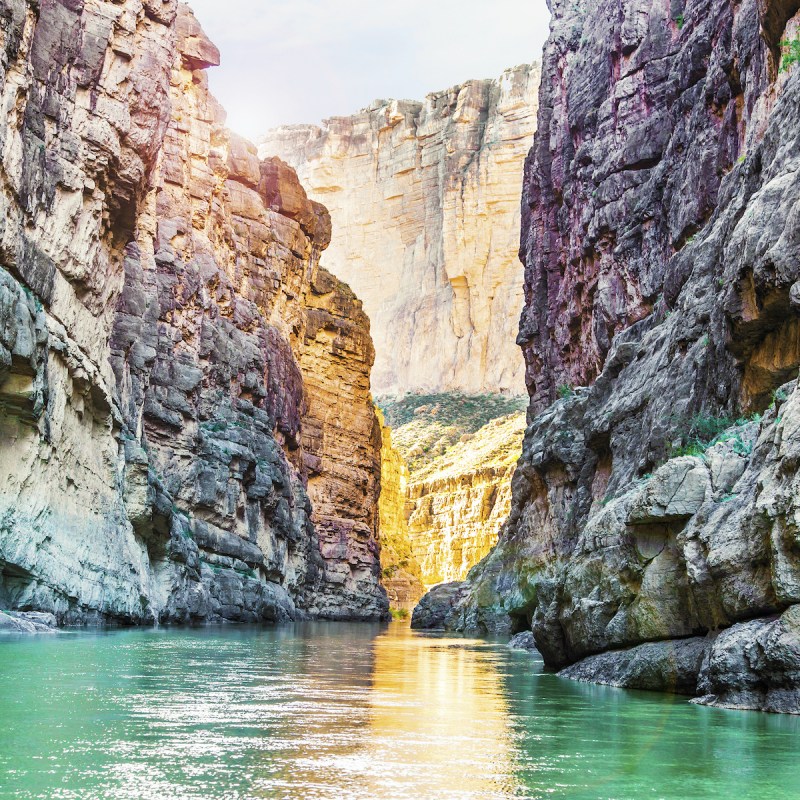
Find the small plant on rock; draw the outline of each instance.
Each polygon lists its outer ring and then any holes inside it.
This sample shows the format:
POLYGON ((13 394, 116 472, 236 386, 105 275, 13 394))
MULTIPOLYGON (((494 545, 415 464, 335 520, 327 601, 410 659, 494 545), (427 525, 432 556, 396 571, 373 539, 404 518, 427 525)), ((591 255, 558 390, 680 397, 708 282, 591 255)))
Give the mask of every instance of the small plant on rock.
POLYGON ((771 408, 783 403, 789 398, 785 390, 780 388, 772 391, 772 399, 770 407, 771 408))
POLYGON ((574 390, 572 386, 568 384, 563 384, 558 387, 557 391, 557 395, 559 399, 568 399, 574 394, 574 390))
POLYGON ((790 68, 796 64, 800 63, 800 36, 790 40, 782 40, 780 44, 782 52, 780 68, 779 72, 788 72, 790 68))

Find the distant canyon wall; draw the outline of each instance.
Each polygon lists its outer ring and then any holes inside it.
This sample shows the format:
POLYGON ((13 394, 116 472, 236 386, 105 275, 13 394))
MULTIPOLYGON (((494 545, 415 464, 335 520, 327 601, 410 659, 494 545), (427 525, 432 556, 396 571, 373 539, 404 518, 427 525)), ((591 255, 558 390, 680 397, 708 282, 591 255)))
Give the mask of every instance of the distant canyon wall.
POLYGON ((446 455, 412 477, 408 487, 408 525, 412 554, 420 567, 422 579, 427 587, 447 582, 464 580, 470 570, 496 546, 499 533, 510 511, 511 503, 511 482, 519 456, 525 428, 525 417, 522 413, 494 420, 453 447, 446 455))
POLYGON ((376 619, 388 611, 380 574, 377 534, 380 434, 368 388, 373 355, 367 318, 350 290, 318 266, 330 238, 330 217, 323 206, 308 200, 293 171, 277 160, 259 162, 255 147, 224 129, 224 113, 208 91, 205 70, 220 58, 188 9, 170 0, 129 0, 91 4, 0 0, 0 97, 8 115, 0 128, 0 532, 0 603, 7 609, 52 611, 61 623, 278 620, 307 616, 376 619))
POLYGON ((333 240, 323 263, 357 292, 371 321, 377 355, 372 381, 376 395, 446 391, 523 393, 523 363, 514 342, 522 304, 522 271, 518 257, 523 162, 535 132, 539 73, 538 64, 509 69, 498 80, 478 80, 428 95, 423 102, 379 101, 357 115, 329 119, 321 126, 289 126, 269 132, 259 145, 262 156, 278 156, 295 167, 310 196, 329 207, 333 224, 333 240))
POLYGON ((382 582, 387 591, 392 608, 411 611, 425 592, 420 564, 413 552, 408 523, 408 496, 410 476, 403 454, 393 445, 391 429, 384 424, 383 416, 379 410, 382 428, 380 518, 382 582))

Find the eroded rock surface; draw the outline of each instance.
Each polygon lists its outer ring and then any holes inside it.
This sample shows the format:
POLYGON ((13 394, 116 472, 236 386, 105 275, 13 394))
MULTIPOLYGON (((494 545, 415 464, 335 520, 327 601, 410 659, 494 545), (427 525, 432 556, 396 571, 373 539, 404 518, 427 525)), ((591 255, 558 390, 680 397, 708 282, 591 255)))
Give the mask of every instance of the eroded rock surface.
POLYGON ((387 591, 392 608, 411 612, 425 592, 422 580, 422 573, 419 563, 413 553, 413 546, 409 532, 407 516, 408 492, 410 475, 402 454, 393 444, 391 430, 385 423, 383 414, 378 410, 382 434, 381 465, 381 493, 379 502, 382 582, 387 591))
POLYGON ((0 242, 0 601, 4 608, 51 612, 60 623, 99 621, 281 620, 303 615, 376 618, 386 613, 386 597, 378 582, 377 516, 379 439, 367 381, 373 353, 366 320, 350 290, 319 269, 319 256, 330 240, 330 218, 323 206, 308 200, 292 169, 277 160, 259 162, 255 147, 224 129, 224 113, 208 92, 204 69, 220 59, 187 7, 165 2, 36 3, 0 2, 0 91, 8 122, 0 127, 2 224, 0 242), (337 392, 348 406, 326 419, 317 406, 330 400, 325 391, 337 392), (340 483, 350 477, 355 480, 345 502, 340 483))
POLYGON ((321 126, 290 126, 270 132, 259 147, 264 156, 278 155, 296 168, 310 195, 330 208, 334 229, 333 241, 325 256, 325 265, 362 296, 378 352, 373 379, 376 394, 416 391, 501 391, 519 394, 523 388, 523 364, 513 342, 522 305, 521 272, 518 260, 519 200, 523 162, 535 129, 539 67, 528 65, 506 71, 498 80, 477 80, 429 95, 423 102, 379 101, 355 116, 330 118, 321 126))
POLYGON ((496 544, 500 530, 510 511, 511 503, 511 482, 520 453, 520 445, 525 429, 525 417, 522 413, 494 419, 474 433, 463 437, 456 445, 411 476, 407 490, 408 529, 413 557, 419 565, 423 583, 427 586, 464 580, 469 572, 496 544))
POLYGON ((720 705, 796 712, 794 615, 800 599, 800 552, 795 531, 800 416, 798 322, 792 288, 800 277, 796 218, 800 200, 800 77, 793 63, 780 68, 781 42, 798 37, 797 5, 689 1, 681 6, 600 0, 579 6, 553 2, 553 30, 545 50, 539 128, 527 169, 523 230, 527 296, 519 337, 526 357, 532 420, 513 482, 512 510, 497 547, 471 574, 444 623, 452 628, 507 631, 529 627, 548 666, 564 667, 591 656, 570 675, 663 689, 684 686, 720 705), (694 652, 679 670, 666 669, 681 639, 713 638, 701 667, 694 652))

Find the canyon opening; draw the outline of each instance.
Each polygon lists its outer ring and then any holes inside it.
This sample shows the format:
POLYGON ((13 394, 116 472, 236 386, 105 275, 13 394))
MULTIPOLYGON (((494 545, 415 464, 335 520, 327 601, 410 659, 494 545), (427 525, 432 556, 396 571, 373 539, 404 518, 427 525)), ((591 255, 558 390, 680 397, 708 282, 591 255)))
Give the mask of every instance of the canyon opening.
POLYGON ((800 798, 800 477, 800 169, 800 11, 797 3, 641 0, 409 2, 403 13, 363 0, 231 0, 0 0, 0 722, 0 798, 607 798, 800 798))

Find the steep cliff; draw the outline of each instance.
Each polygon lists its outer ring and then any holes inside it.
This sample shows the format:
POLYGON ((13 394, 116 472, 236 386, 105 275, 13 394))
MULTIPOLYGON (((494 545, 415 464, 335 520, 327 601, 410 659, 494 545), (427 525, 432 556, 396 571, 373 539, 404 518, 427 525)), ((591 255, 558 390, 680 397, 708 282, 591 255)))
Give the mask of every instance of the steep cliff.
POLYGON ((795 381, 800 360, 797 335, 800 264, 795 224, 800 200, 800 79, 796 65, 797 3, 734 4, 702 0, 671 4, 602 0, 578 5, 553 2, 553 28, 544 56, 539 128, 526 170, 523 233, 527 299, 519 336, 526 358, 532 417, 513 484, 512 510, 497 547, 470 575, 467 582, 428 596, 417 619, 462 628, 507 629, 530 627, 548 665, 561 667, 586 659, 565 673, 579 679, 687 692, 715 705, 800 713, 800 625, 800 546, 796 535, 797 459, 800 400, 795 381))
POLYGON ((305 614, 374 618, 385 613, 375 534, 379 445, 366 377, 372 357, 367 322, 348 290, 318 269, 319 256, 331 237, 326 209, 307 199, 293 172, 278 161, 259 162, 253 146, 224 130, 224 114, 208 92, 204 69, 220 59, 187 8, 169 0, 92 4, 0 2, 3 56, 0 90, 10 115, 0 130, 3 164, 0 324, 0 601, 6 608, 52 611, 61 622, 283 619, 305 614), (343 504, 336 467, 342 460, 340 423, 319 422, 320 383, 334 377, 349 396, 350 436, 362 448, 350 467, 359 478, 343 504))
POLYGON ((392 476, 400 463, 403 502, 402 519, 395 513, 381 527, 381 539, 384 544, 388 536, 401 534, 406 553, 405 560, 412 565, 418 578, 428 587, 445 581, 460 580, 493 547, 510 507, 511 480, 520 452, 525 425, 522 399, 495 395, 467 396, 456 393, 380 399, 388 418, 394 426, 388 448, 385 440, 384 449, 383 492, 392 484, 392 476))
POLYGON ((320 127, 292 126, 269 132, 259 148, 264 156, 278 155, 296 168, 311 196, 325 203, 332 215, 334 235, 324 263, 363 298, 378 353, 372 383, 378 395, 412 391, 523 392, 523 364, 513 342, 522 302, 521 271, 517 257, 522 166, 535 129, 539 68, 535 65, 507 70, 499 80, 478 80, 428 95, 424 102, 379 101, 356 116, 331 118, 320 127))
POLYGON ((403 454, 393 445, 391 429, 384 424, 383 415, 378 411, 382 429, 380 517, 380 527, 382 582, 387 591, 393 609, 411 611, 424 594, 420 566, 412 551, 412 544, 408 529, 407 512, 409 473, 403 454))
POLYGON ((511 497, 511 481, 520 453, 522 439, 525 429, 525 415, 520 413, 494 420, 462 440, 428 465, 412 474, 408 487, 408 526, 412 555, 420 566, 422 580, 428 587, 445 582, 463 580, 467 574, 496 544, 499 532, 510 511, 511 497))
POLYGON ((307 595, 307 606, 313 613, 330 618, 374 618, 386 613, 386 594, 380 587, 380 549, 378 543, 382 445, 381 426, 370 395, 370 373, 374 360, 369 321, 351 290, 321 267, 314 275, 304 302, 306 325, 298 363, 303 374, 309 408, 303 418, 304 463, 308 474, 308 493, 314 510, 312 515, 325 565, 325 581, 307 595))

